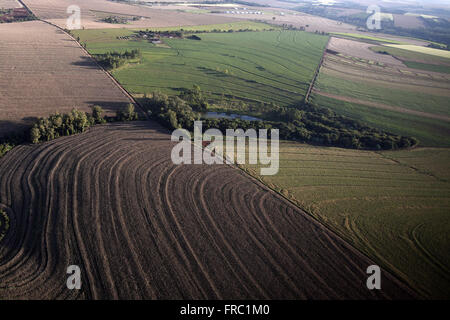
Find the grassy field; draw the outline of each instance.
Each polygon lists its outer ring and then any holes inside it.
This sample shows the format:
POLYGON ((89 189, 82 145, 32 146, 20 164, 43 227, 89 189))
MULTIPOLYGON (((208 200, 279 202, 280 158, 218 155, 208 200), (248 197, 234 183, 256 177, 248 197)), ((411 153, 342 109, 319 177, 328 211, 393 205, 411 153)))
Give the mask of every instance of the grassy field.
POLYGON ((170 94, 175 94, 182 88, 191 88, 193 84, 199 85, 210 98, 217 99, 245 100, 259 102, 272 102, 282 105, 290 104, 303 99, 321 56, 328 37, 299 31, 233 32, 235 33, 200 33, 201 41, 182 39, 164 39, 166 47, 156 46, 146 41, 119 40, 115 37, 127 35, 128 30, 88 30, 75 33, 83 42, 87 43, 87 48, 92 54, 104 53, 109 51, 133 48, 140 48, 143 53, 142 63, 128 66, 115 70, 112 73, 125 88, 134 94, 150 93, 157 90, 170 94))
POLYGON ((450 190, 450 169, 448 165, 450 150, 426 148, 396 152, 371 152, 309 146, 286 142, 280 144, 280 172, 274 176, 258 176, 259 166, 246 166, 249 172, 306 210, 368 255, 374 258, 376 262, 388 268, 404 279, 424 296, 438 298, 448 298, 450 294, 450 260, 447 252, 450 247, 450 201, 448 197, 450 190))
POLYGON ((375 127, 394 133, 403 135, 412 136, 419 139, 419 144, 423 146, 435 146, 450 147, 450 127, 448 122, 440 121, 393 111, 379 109, 356 103, 350 103, 315 94, 312 97, 312 101, 322 106, 328 107, 339 113, 361 121, 375 127))
POLYGON ((322 92, 337 96, 336 97, 319 95, 321 93, 313 93, 312 99, 316 104, 330 108, 339 113, 359 120, 370 125, 398 134, 412 136, 418 139, 421 146, 441 146, 450 147, 450 124, 448 120, 450 115, 450 100, 443 90, 437 91, 427 90, 418 83, 413 86, 407 84, 409 79, 414 82, 414 78, 391 75, 392 82, 388 81, 390 76, 385 76, 387 80, 370 80, 363 76, 364 72, 357 78, 345 75, 338 77, 327 69, 322 69, 315 87, 322 92), (405 85, 401 84, 395 85, 399 81, 404 81, 405 85), (342 97, 340 101, 337 97, 342 97))
POLYGON ((386 45, 394 48, 401 49, 409 51, 427 54, 444 58, 450 58, 450 51, 443 50, 432 48, 414 45, 407 45, 391 44, 386 45))
POLYGON ((375 41, 383 43, 391 44, 395 44, 399 45, 403 43, 402 42, 394 40, 381 38, 377 37, 369 36, 353 33, 330 33, 333 35, 346 37, 355 39, 364 40, 368 40, 375 41))
MULTIPOLYGON (((231 23, 217 24, 201 25, 177 27, 159 27, 147 28, 148 30, 159 31, 173 31, 182 30, 195 32, 196 31, 207 31, 218 30, 225 31, 232 30, 237 31, 241 29, 249 29, 255 31, 260 31, 276 29, 281 29, 281 27, 274 26, 263 23, 251 21, 240 21, 231 23)), ((144 30, 142 29, 129 29, 121 28, 119 29, 100 29, 78 30, 73 30, 72 32, 75 36, 79 36, 83 42, 92 42, 96 43, 101 42, 115 42, 117 36, 127 36, 132 35, 135 31, 144 30)))
POLYGON ((404 64, 409 68, 417 69, 422 70, 434 72, 445 73, 450 74, 450 66, 440 65, 431 64, 418 62, 412 61, 404 61, 404 64))
POLYGON ((397 106, 413 110, 430 113, 438 115, 450 116, 450 100, 448 96, 440 96, 428 94, 421 92, 413 92, 405 90, 401 90, 396 88, 392 89, 382 86, 369 83, 363 83, 337 77, 322 72, 319 77, 318 85, 318 89, 335 94, 350 96, 359 99, 389 104, 393 106, 397 106))
POLYGON ((375 52, 381 52, 386 53, 399 59, 403 61, 418 61, 424 63, 435 64, 439 64, 450 65, 450 60, 444 57, 440 57, 435 55, 432 55, 421 52, 417 52, 406 50, 401 48, 397 48, 384 46, 374 46, 374 47, 369 48, 375 52))

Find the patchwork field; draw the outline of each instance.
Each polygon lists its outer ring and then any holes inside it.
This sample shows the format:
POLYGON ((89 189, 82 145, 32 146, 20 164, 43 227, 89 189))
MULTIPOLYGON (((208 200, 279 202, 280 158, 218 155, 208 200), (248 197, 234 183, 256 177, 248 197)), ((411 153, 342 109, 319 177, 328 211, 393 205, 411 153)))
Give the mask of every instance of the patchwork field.
POLYGON ((23 6, 16 0, 0 0, 0 9, 16 8, 20 8, 23 6))
POLYGON ((422 53, 434 56, 450 59, 450 51, 443 50, 432 48, 420 46, 412 45, 398 45, 390 44, 386 46, 388 46, 399 49, 401 49, 414 52, 422 53))
POLYGON ((402 62, 389 55, 385 55, 379 54, 370 49, 373 45, 373 44, 346 39, 331 37, 330 41, 327 48, 334 51, 338 52, 344 55, 364 59, 370 61, 374 61, 386 64, 393 65, 401 66, 404 64, 402 62))
MULTIPOLYGON (((277 175, 261 177, 264 182, 304 209, 326 225, 330 227, 380 264, 393 271, 404 279, 424 296, 435 298, 448 298, 450 294, 450 261, 447 253, 450 246, 450 201, 448 197, 450 190, 450 169, 448 165, 450 149, 421 148, 409 151, 381 152, 358 151, 333 148, 314 147, 292 143, 282 143, 280 147, 280 170, 277 175)), ((259 175, 259 166, 246 166, 255 177, 259 175)))
POLYGON ((159 47, 147 41, 117 40, 115 34, 108 30, 98 31, 86 30, 74 32, 87 46, 89 52, 96 54, 128 48, 141 48, 143 55, 142 63, 113 70, 112 74, 127 90, 135 94, 151 93, 158 90, 171 94, 178 93, 181 88, 192 88, 192 84, 198 84, 212 99, 238 99, 242 100, 272 102, 283 105, 289 104, 303 99, 320 59, 328 37, 296 31, 249 32, 229 33, 205 33, 197 34, 202 40, 174 39, 164 39, 165 47, 159 47))
MULTIPOLYGON (((357 50, 362 46, 347 42, 345 47, 332 46, 337 52, 327 53, 314 89, 313 100, 317 104, 329 107, 342 114, 359 119, 372 125, 394 133, 405 134, 419 138, 421 146, 450 146, 450 78, 449 74, 409 68, 405 65, 387 64, 386 58, 393 58, 389 55, 379 54, 381 59, 376 59, 371 52, 365 58, 362 50, 357 50), (352 46, 356 51, 354 55, 350 55, 352 46)), ((433 61, 439 61, 440 57, 436 57, 433 61)))
POLYGON ((91 58, 80 47, 71 37, 54 27, 39 21, 0 24, 0 100, 0 136, 17 131, 21 131, 37 117, 45 116, 55 112, 67 112, 75 107, 81 110, 90 111, 90 107, 94 104, 102 105, 109 114, 113 114, 118 108, 122 108, 130 100, 105 72, 98 68, 91 58))
POLYGON ((160 27, 207 24, 232 22, 240 20, 233 17, 220 17, 212 15, 203 14, 201 15, 197 14, 155 9, 147 6, 133 5, 103 0, 24 0, 24 2, 33 12, 38 17, 53 23, 63 28, 66 28, 67 19, 71 14, 67 12, 67 8, 72 5, 76 5, 80 7, 81 11, 81 27, 89 29, 94 28, 133 28, 160 27), (140 17, 141 19, 124 24, 114 24, 103 22, 100 14, 101 12, 111 15, 127 15, 131 17, 140 17))
POLYGON ((18 146, 0 160, 0 206, 9 208, 11 230, 0 244, 0 298, 63 299, 206 299, 361 299, 412 298, 414 294, 386 271, 382 273, 383 291, 366 289, 366 269, 372 262, 298 208, 235 168, 225 165, 173 165, 170 155, 172 143, 168 132, 152 122, 134 122, 94 127, 85 133, 38 145, 18 146), (83 275, 82 290, 67 290, 65 284, 67 265, 79 264, 83 275))

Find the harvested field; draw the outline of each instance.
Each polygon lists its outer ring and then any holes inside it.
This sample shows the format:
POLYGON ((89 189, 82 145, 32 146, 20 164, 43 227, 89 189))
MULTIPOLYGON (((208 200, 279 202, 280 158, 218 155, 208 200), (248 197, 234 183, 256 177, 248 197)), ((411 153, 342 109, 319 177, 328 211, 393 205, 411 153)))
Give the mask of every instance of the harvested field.
MULTIPOLYGON (((252 20, 265 21, 278 25, 292 25, 296 27, 306 27, 306 31, 315 32, 316 30, 322 32, 355 32, 356 27, 351 25, 332 20, 295 11, 287 10, 281 10, 278 8, 262 8, 263 12, 270 10, 271 11, 273 10, 277 12, 283 11, 285 14, 284 16, 271 14, 270 12, 262 15, 244 14, 239 14, 239 18, 252 20), (275 16, 275 20, 271 19, 275 16)), ((229 14, 215 14, 215 16, 229 17, 229 14)))
POLYGON ((90 105, 97 104, 102 105, 109 114, 113 114, 120 108, 130 101, 121 89, 100 69, 96 65, 86 52, 69 36, 57 28, 40 21, 5 24, 0 25, 0 132, 0 136, 17 131, 23 130, 23 127, 29 124, 37 117, 45 116, 55 112, 67 112, 75 107, 81 110, 90 111, 90 105))
POLYGON ((0 160, 0 202, 11 208, 11 230, 0 244, 0 299, 25 298, 123 298, 193 299, 214 298, 238 299, 243 298, 303 299, 412 298, 410 291, 388 274, 383 272, 383 289, 370 291, 366 287, 366 269, 372 262, 349 246, 305 213, 241 171, 226 165, 173 165, 170 156, 172 143, 168 132, 152 122, 136 122, 98 126, 83 134, 61 138, 49 143, 17 147, 0 160), (66 268, 73 263, 82 268, 83 286, 81 291, 70 291, 65 288, 66 268))
POLYGON ((156 9, 145 6, 131 5, 103 0, 24 0, 24 2, 33 12, 38 17, 53 23, 65 29, 67 19, 70 15, 66 11, 69 6, 76 5, 80 7, 81 11, 81 24, 83 28, 132 28, 163 27, 204 24, 225 23, 240 20, 232 17, 218 17, 214 15, 201 14, 194 14, 156 9), (137 21, 133 21, 127 24, 113 24, 102 22, 95 13, 101 12, 111 14, 126 15, 142 17, 142 19, 137 21))
POLYGON ((16 0, 0 0, 0 9, 3 8, 7 9, 12 8, 22 8, 22 5, 16 0))
POLYGON ((408 28, 413 28, 411 29, 420 28, 424 28, 425 26, 421 19, 415 16, 410 16, 402 14, 394 14, 394 21, 395 27, 408 28))
POLYGON ((357 41, 333 37, 332 36, 328 45, 328 49, 347 55, 364 59, 376 61, 383 63, 392 65, 403 66, 402 62, 396 59, 391 56, 387 55, 378 54, 368 48, 374 45, 370 45, 372 44, 357 41))

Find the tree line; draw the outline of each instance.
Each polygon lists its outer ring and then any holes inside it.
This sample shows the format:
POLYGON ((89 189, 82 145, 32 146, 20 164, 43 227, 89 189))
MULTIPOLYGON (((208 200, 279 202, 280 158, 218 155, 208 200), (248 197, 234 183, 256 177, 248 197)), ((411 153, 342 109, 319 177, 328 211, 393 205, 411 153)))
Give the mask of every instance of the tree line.
MULTIPOLYGON (((225 133, 225 129, 279 129, 280 139, 289 140, 318 145, 370 150, 393 150, 416 146, 418 142, 415 138, 392 134, 375 128, 369 127, 357 121, 344 116, 338 115, 330 109, 321 107, 311 104, 300 103, 296 105, 285 107, 261 103, 260 105, 240 103, 238 112, 261 118, 261 121, 251 121, 239 119, 204 119, 203 125, 205 129, 216 128, 225 133)), ((176 96, 168 96, 159 92, 154 93, 150 96, 143 99, 142 104, 150 116, 164 125, 172 129, 182 128, 192 131, 194 122, 202 118, 202 113, 208 110, 208 105, 199 87, 194 87, 194 89, 176 96)))
POLYGON ((124 53, 113 51, 114 52, 109 52, 102 54, 97 54, 93 55, 97 62, 104 68, 109 70, 117 68, 124 65, 128 60, 140 58, 142 57, 142 53, 140 49, 134 49, 130 51, 126 50, 124 53))
POLYGON ((103 116, 103 109, 99 106, 93 106, 91 114, 74 109, 70 113, 64 114, 57 113, 53 114, 48 117, 39 119, 31 128, 29 136, 30 142, 35 144, 40 142, 49 141, 62 136, 67 136, 83 132, 88 128, 94 125, 108 122, 119 121, 130 121, 138 119, 138 115, 134 109, 134 105, 129 103, 124 111, 117 111, 115 117, 107 117, 103 116))
POLYGON ((35 144, 56 139, 63 136, 67 136, 84 132, 93 125, 119 121, 130 121, 139 120, 139 116, 133 104, 129 103, 123 110, 117 110, 115 116, 103 116, 104 110, 99 106, 93 106, 90 114, 73 108, 70 113, 63 114, 59 113, 50 114, 50 116, 38 119, 31 127, 30 129, 23 133, 19 133, 5 137, 0 139, 0 158, 17 145, 24 143, 31 143, 35 144))

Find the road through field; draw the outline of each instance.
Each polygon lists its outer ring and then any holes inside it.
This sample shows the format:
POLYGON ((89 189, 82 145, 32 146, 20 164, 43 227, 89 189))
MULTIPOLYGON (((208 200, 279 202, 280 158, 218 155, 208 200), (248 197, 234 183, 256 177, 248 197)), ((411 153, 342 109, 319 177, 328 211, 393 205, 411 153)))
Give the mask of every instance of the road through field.
POLYGON ((235 168, 225 165, 173 165, 170 158, 172 144, 169 133, 153 122, 114 123, 95 127, 83 134, 62 138, 43 144, 18 146, 0 160, 0 202, 10 215, 10 230, 0 244, 0 299, 28 298, 43 299, 135 299, 219 298, 234 299, 248 298, 297 299, 381 299, 410 298, 414 294, 386 272, 382 272, 382 290, 369 291, 366 286, 366 268, 373 263, 294 205, 235 168), (79 265, 82 273, 82 289, 70 291, 66 288, 67 268, 71 264, 79 265))

